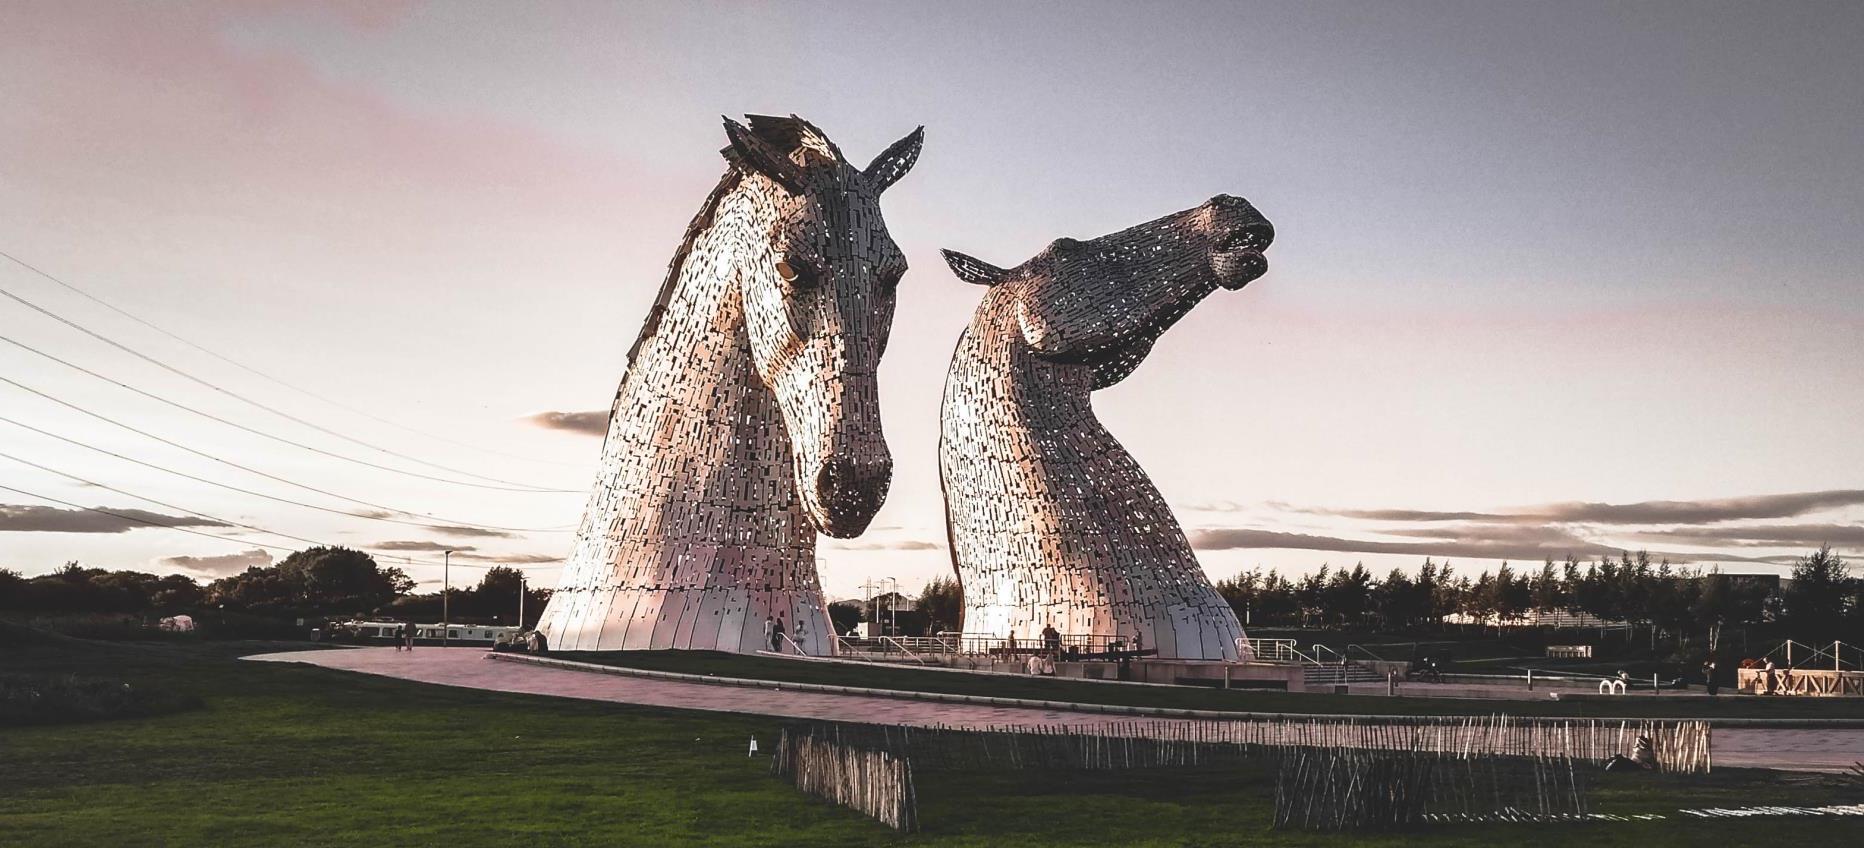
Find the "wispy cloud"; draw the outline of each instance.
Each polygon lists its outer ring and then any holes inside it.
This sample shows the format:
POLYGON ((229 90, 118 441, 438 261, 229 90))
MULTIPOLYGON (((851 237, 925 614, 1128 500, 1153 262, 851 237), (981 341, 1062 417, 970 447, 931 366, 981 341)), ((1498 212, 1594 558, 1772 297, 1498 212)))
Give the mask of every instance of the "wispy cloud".
POLYGON ((475 551, 475 547, 468 545, 452 545, 429 541, 403 540, 391 540, 376 543, 368 547, 377 550, 412 552, 442 552, 451 550, 457 553, 475 551))
POLYGON ((1787 518, 1864 503, 1864 490, 1827 490, 1821 491, 1682 501, 1648 501, 1617 504, 1593 502, 1566 502, 1491 511, 1436 511, 1393 509, 1354 510, 1310 509, 1304 511, 1367 520, 1414 522, 1462 521, 1573 523, 1608 525, 1704 524, 1744 520, 1787 518))
MULTIPOLYGON (((1202 550, 1222 550, 1246 548, 1276 548, 1325 551, 1527 561, 1539 561, 1547 558, 1617 556, 1622 548, 1583 540, 1510 540, 1453 538, 1428 541, 1395 541, 1367 540, 1242 528, 1207 528, 1193 531, 1188 535, 1193 547, 1202 550)), ((1759 558, 1706 554, 1652 552, 1652 557, 1665 558, 1677 563, 1704 560, 1770 562, 1777 558, 1759 558)))
POLYGON ((532 424, 543 428, 594 436, 604 436, 608 429, 609 409, 577 412, 547 411, 535 413, 522 419, 532 424))
POLYGON ((1635 538, 1657 541, 1668 541, 1689 544, 1738 547, 1784 547, 1815 548, 1827 544, 1840 548, 1864 548, 1864 526, 1833 524, 1789 524, 1727 527, 1685 528, 1644 531, 1633 534, 1635 538))
POLYGON ((490 538, 515 538, 516 534, 510 532, 472 527, 453 525, 428 525, 426 529, 445 536, 490 538))
POLYGON ((181 555, 160 558, 156 562, 158 567, 200 576, 217 577, 240 573, 251 567, 262 567, 272 565, 273 559, 270 554, 261 549, 252 549, 232 554, 203 556, 181 555))
POLYGON ((909 551, 944 550, 945 544, 917 539, 902 539, 900 540, 830 540, 825 547, 841 550, 870 551, 909 551))
POLYGON ((115 514, 39 505, 0 504, 0 532, 120 533, 154 526, 177 527, 230 527, 225 522, 191 516, 174 516, 137 509, 97 507, 115 514))
POLYGON ((504 564, 544 564, 555 563, 563 561, 563 557, 544 554, 469 554, 457 554, 456 558, 466 560, 504 564))

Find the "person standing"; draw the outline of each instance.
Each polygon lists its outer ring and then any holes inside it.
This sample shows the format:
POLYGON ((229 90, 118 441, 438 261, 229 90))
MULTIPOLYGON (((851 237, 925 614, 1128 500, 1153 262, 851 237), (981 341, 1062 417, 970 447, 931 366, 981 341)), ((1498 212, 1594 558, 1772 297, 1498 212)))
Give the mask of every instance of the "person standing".
POLYGON ((1765 691, 1764 693, 1770 695, 1775 694, 1777 685, 1776 667, 1772 659, 1767 657, 1763 666, 1765 691))
POLYGON ((416 628, 412 622, 404 622, 401 629, 401 644, 398 650, 405 650, 411 653, 414 647, 416 628))
POLYGON ((784 620, 778 616, 774 626, 772 642, 772 651, 779 653, 783 653, 782 642, 784 638, 786 631, 784 620))
POLYGON ((774 617, 768 615, 764 624, 764 638, 769 650, 776 651, 778 646, 776 631, 776 626, 774 617))
POLYGON ((1702 672, 1707 693, 1710 697, 1714 697, 1718 694, 1719 682, 1716 676, 1716 663, 1712 657, 1705 661, 1702 667, 1702 672))

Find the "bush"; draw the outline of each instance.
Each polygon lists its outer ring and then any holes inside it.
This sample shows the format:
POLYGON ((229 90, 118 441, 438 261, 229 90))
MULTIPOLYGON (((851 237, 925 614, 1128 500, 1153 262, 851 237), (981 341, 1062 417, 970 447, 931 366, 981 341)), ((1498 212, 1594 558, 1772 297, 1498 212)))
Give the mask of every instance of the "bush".
POLYGON ((0 726, 69 723, 160 715, 198 708, 202 705, 197 697, 175 693, 158 687, 132 684, 122 681, 82 678, 75 675, 0 675, 0 726))

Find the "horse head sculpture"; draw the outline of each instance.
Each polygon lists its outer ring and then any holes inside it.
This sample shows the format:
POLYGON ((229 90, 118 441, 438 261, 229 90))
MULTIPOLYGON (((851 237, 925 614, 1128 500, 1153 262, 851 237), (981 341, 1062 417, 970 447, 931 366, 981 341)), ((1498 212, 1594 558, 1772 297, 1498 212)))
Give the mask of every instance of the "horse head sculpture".
POLYGON ((1143 471, 1093 415, 1091 393, 1128 377, 1167 329, 1218 288, 1238 290, 1267 271, 1263 252, 1274 239, 1273 227, 1247 201, 1221 194, 1194 208, 1092 240, 1059 239, 1022 265, 1004 269, 949 250, 944 256, 960 279, 989 286, 953 355, 941 413, 940 464, 954 568, 964 592, 964 632, 1008 638, 1054 626, 1078 635, 1115 638, 1177 658, 1236 659, 1244 633, 1234 614, 1210 584, 1169 507, 1143 471))
POLYGON ((951 250, 942 251, 953 271, 964 281, 1009 289, 1022 338, 1037 355, 1056 362, 1091 365, 1095 390, 1118 383, 1143 360, 1158 337, 1217 287, 1236 291, 1268 271, 1265 251, 1274 238, 1273 226, 1245 199, 1220 194, 1200 206, 1088 241, 1061 238, 1024 263, 1007 270, 951 250))
POLYGON ((750 127, 725 119, 730 145, 724 153, 754 180, 767 183, 770 212, 764 244, 749 246, 757 256, 741 267, 737 281, 757 374, 776 397, 792 448, 795 484, 808 518, 819 531, 835 538, 862 534, 885 498, 893 467, 879 417, 876 370, 887 343, 895 305, 895 288, 907 267, 904 255, 887 231, 878 205, 880 194, 913 167, 923 140, 923 127, 892 145, 864 168, 853 167, 821 132, 803 119, 750 116, 750 127))

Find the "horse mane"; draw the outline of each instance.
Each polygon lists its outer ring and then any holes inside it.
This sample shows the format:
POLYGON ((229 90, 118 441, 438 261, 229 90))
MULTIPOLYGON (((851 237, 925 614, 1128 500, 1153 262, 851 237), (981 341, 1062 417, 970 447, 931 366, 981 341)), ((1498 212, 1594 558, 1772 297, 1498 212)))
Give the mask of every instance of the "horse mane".
POLYGON ((610 421, 617 412, 640 351, 657 332, 678 283, 686 260, 699 235, 709 228, 724 197, 739 186, 743 178, 742 170, 734 163, 707 197, 700 210, 690 222, 675 253, 670 261, 667 273, 638 335, 628 351, 622 377, 618 384, 616 396, 611 405, 610 421))
MULTIPOLYGON (((668 271, 639 333, 629 349, 615 399, 611 405, 610 421, 616 413, 640 351, 656 333, 677 285, 686 259, 699 235, 709 228, 724 197, 742 184, 747 168, 728 145, 721 152, 730 165, 686 229, 679 246, 670 261, 668 271)), ((818 128, 809 122, 793 115, 788 117, 748 115, 751 131, 778 150, 787 152, 802 149, 821 150, 824 146, 838 162, 844 161, 838 147, 818 128)))

